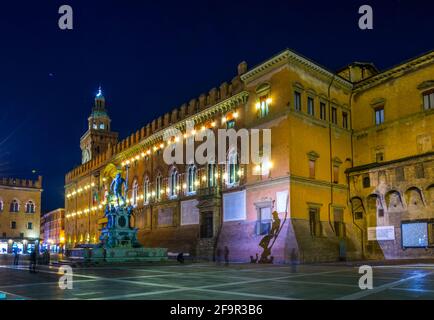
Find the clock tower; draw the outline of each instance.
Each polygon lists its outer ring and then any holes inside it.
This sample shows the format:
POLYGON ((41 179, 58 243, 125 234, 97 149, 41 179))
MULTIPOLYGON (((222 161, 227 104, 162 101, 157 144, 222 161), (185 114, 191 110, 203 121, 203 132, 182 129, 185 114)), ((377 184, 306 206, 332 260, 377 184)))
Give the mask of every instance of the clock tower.
POLYGON ((100 154, 106 152, 109 145, 116 145, 119 133, 111 131, 111 120, 108 115, 105 105, 105 99, 103 95, 101 87, 100 87, 96 96, 95 97, 95 103, 92 109, 92 112, 88 119, 88 129, 84 135, 80 138, 80 147, 82 151, 82 164, 83 164, 91 160, 100 154))

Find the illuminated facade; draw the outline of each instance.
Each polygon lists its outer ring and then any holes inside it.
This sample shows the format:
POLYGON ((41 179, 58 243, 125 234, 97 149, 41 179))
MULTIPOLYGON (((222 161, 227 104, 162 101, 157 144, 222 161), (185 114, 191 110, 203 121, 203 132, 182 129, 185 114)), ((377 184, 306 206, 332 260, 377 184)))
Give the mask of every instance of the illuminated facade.
MULTIPOLYGON (((429 53, 382 72, 369 63, 354 63, 334 73, 290 50, 286 50, 249 70, 244 62, 238 66, 238 74, 232 80, 161 116, 120 142, 107 125, 91 129, 107 138, 99 150, 83 157, 83 164, 66 174, 65 197, 66 218, 65 235, 68 246, 97 242, 99 231, 105 222, 103 215, 104 199, 107 194, 110 172, 115 167, 128 171, 128 198, 134 209, 135 226, 139 228, 139 239, 145 246, 166 247, 172 252, 187 252, 199 258, 245 261, 288 262, 295 257, 303 262, 332 261, 339 259, 424 257, 432 255, 433 232, 434 170, 432 139, 434 120, 434 53, 429 53), (182 143, 204 127, 213 130, 224 128, 271 129, 271 158, 261 165, 233 165, 231 159, 239 157, 239 150, 227 150, 228 162, 215 165, 179 164, 167 165, 163 160, 163 150, 169 144, 182 143), (180 129, 186 136, 180 141, 163 140, 164 129, 180 129), (186 120, 195 121, 195 131, 186 132, 186 120)), ((95 109, 100 105, 102 92, 95 99, 95 109)), ((104 106, 105 123, 111 123, 104 106)))
POLYGON ((34 248, 35 243, 39 240, 40 232, 40 216, 42 183, 42 179, 41 175, 37 181, 11 178, 0 178, 0 254, 8 253, 12 253, 13 248, 17 248, 22 254, 34 248))
POLYGON ((60 208, 44 214, 41 218, 41 238, 43 246, 52 252, 57 253, 62 252, 65 242, 64 224, 65 216, 65 209, 60 208))

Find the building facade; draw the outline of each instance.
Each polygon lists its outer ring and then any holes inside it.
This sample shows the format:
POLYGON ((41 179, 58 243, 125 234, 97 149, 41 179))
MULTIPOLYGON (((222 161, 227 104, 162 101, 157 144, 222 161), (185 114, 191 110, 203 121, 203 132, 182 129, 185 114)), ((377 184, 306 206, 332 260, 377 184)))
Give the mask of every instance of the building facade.
POLYGON ((82 150, 93 150, 83 157, 83 164, 66 174, 65 195, 65 234, 67 246, 98 242, 99 232, 104 224, 104 206, 113 172, 122 171, 128 182, 128 201, 133 205, 135 226, 139 229, 139 241, 146 246, 167 247, 170 252, 187 252, 198 258, 253 262, 288 262, 295 259, 305 262, 332 261, 339 259, 377 259, 426 257, 433 254, 431 246, 434 241, 434 169, 432 139, 434 120, 434 51, 381 72, 371 63, 353 63, 334 73, 289 49, 250 69, 244 62, 239 65, 237 76, 153 121, 118 143, 116 133, 112 133, 103 95, 99 91, 89 122, 89 129, 82 139, 82 150), (271 156, 260 163, 240 163, 240 146, 226 149, 225 161, 213 161, 200 165, 195 161, 168 164, 164 159, 166 148, 188 149, 189 142, 197 152, 203 142, 198 139, 203 128, 215 132, 219 129, 247 129, 252 139, 254 129, 271 129, 271 156), (182 132, 181 136, 167 138, 167 133, 176 129, 182 132), (188 126, 193 121, 194 129, 188 126))
POLYGON ((60 208, 44 214, 41 218, 41 234, 42 246, 48 250, 53 253, 59 253, 63 252, 65 243, 65 234, 64 230, 65 226, 65 209, 60 208))
POLYGON ((37 181, 17 179, 13 178, 0 178, 0 254, 12 253, 15 248, 22 253, 30 252, 38 243, 40 234, 40 214, 42 186, 42 178, 40 175, 37 181))

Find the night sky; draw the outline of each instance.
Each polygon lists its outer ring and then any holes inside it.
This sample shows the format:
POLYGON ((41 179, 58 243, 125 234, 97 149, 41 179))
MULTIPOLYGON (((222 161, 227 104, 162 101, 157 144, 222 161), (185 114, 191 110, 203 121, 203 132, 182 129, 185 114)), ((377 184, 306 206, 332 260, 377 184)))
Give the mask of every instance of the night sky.
POLYGON ((245 60, 250 68, 286 48, 290 48, 333 70, 353 61, 373 61, 381 70, 433 49, 434 22, 432 1, 421 0, 341 1, 221 1, 134 1, 130 0, 116 1, 56 1, 40 0, 36 1, 1 1, 0 8, 0 176, 7 176, 35 178, 39 174, 43 175, 43 212, 64 206, 64 174, 81 162, 79 139, 87 128, 87 121, 98 86, 102 85, 112 123, 112 129, 119 132, 121 139, 140 128, 151 120, 234 77, 238 63, 245 60), (358 28, 358 7, 368 3, 374 8, 374 31, 363 31, 358 28), (63 31, 58 28, 58 8, 63 4, 71 5, 74 10, 74 31, 63 31))

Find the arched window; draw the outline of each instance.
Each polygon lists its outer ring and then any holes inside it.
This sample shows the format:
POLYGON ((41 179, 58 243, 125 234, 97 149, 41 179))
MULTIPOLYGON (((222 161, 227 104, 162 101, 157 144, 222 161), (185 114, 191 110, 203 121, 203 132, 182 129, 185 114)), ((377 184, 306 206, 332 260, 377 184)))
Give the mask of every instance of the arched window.
POLYGON ((4 208, 4 204, 2 200, 0 200, 0 212, 3 212, 4 208))
POLYGON ((196 191, 196 187, 197 183, 196 180, 197 174, 197 170, 195 166, 193 165, 189 165, 187 171, 187 194, 194 194, 196 191))
POLYGON ((132 197, 131 202, 134 207, 136 207, 138 202, 138 184, 137 179, 134 179, 132 189, 132 197))
POLYGON ((162 191, 162 177, 160 173, 159 172, 156 178, 156 188, 155 193, 156 191, 156 196, 157 200, 159 200, 161 199, 162 191))
POLYGON ((30 199, 26 204, 25 212, 28 213, 34 213, 35 211, 35 206, 34 204, 30 199))
POLYGON ((149 203, 150 196, 149 187, 149 179, 150 178, 146 177, 144 179, 144 203, 147 204, 149 203))
POLYGON ((10 207, 10 212, 19 212, 19 204, 17 200, 15 199, 11 202, 10 207))
POLYGON ((237 152, 233 150, 233 151, 229 152, 227 164, 227 176, 226 180, 228 186, 233 186, 239 183, 239 166, 237 152))
POLYGON ((177 170, 175 169, 177 168, 172 168, 169 175, 169 197, 174 198, 177 196, 177 193, 179 189, 179 175, 177 170))

